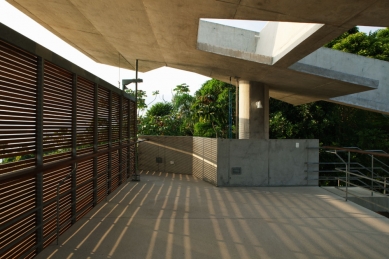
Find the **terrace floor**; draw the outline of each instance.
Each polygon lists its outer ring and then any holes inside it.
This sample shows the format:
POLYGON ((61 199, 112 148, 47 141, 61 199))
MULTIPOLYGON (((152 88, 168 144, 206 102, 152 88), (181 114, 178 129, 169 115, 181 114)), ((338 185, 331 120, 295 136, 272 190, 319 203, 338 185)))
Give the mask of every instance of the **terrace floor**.
POLYGON ((44 250, 37 258, 183 258, 187 259, 206 258, 383 258, 389 257, 389 219, 341 198, 319 187, 215 187, 190 175, 159 173, 142 173, 140 182, 130 182, 109 196, 108 202, 103 202, 61 236, 59 245, 53 244, 44 250))

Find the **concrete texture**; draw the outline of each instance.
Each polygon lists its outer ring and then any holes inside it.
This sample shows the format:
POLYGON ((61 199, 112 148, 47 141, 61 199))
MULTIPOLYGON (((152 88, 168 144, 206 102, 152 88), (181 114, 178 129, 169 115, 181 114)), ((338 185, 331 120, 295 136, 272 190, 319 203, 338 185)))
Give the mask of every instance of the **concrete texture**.
POLYGON ((193 174, 198 178, 217 186, 217 139, 197 137, 175 136, 140 136, 140 138, 147 140, 139 145, 139 170, 173 173, 188 174, 193 174), (158 157, 160 161, 157 160, 158 157))
POLYGON ((319 143, 318 140, 224 140, 220 139, 218 146, 218 186, 318 186, 318 179, 317 166, 310 163, 318 163, 319 159, 318 149, 314 149, 318 147, 319 143), (241 174, 233 174, 233 168, 237 167, 241 168, 241 174), (298 142, 298 148, 295 146, 298 142), (311 146, 312 149, 306 149, 311 146))
MULTIPOLYGON (((244 80, 259 82, 269 86, 270 96, 297 105, 318 100, 326 100, 336 97, 368 90, 369 87, 352 84, 338 80, 292 70, 289 67, 352 27, 357 25, 380 26, 389 26, 388 14, 389 6, 386 0, 346 0, 341 2, 333 0, 292 1, 286 0, 263 1, 245 0, 240 1, 232 0, 220 1, 198 0, 189 0, 184 2, 180 0, 113 0, 109 1, 77 0, 7 0, 7 1, 55 34, 98 62, 118 66, 120 53, 128 62, 119 66, 131 69, 135 68, 135 60, 139 59, 140 71, 144 72, 163 66, 186 70, 229 82, 229 78, 236 76, 244 80), (263 33, 264 39, 274 38, 274 45, 269 47, 277 60, 273 66, 258 62, 264 57, 259 54, 229 49, 235 42, 227 42, 221 47, 212 52, 203 51, 202 47, 211 48, 204 43, 198 44, 200 18, 238 19, 272 21, 277 26, 269 25, 270 36, 266 36, 266 29, 263 33), (298 25, 281 24, 277 22, 294 22, 298 25), (227 55, 214 54, 219 52, 231 53, 227 55), (243 54, 243 59, 234 55, 243 54)), ((247 37, 241 37, 236 32, 229 38, 241 39, 242 45, 237 49, 252 50, 252 40, 246 41, 247 37)))
POLYGON ((244 188, 218 188, 197 179, 193 176, 150 172, 141 176, 141 182, 132 182, 110 195, 108 203, 103 202, 61 236, 59 245, 51 244, 37 258, 190 258, 310 258, 386 258, 389 253, 389 219, 375 213, 317 187, 290 187, 286 188, 268 187, 244 188))
MULTIPOLYGON (((348 187, 348 200, 349 200, 363 207, 376 212, 381 212, 385 211, 389 212, 389 197, 377 192, 373 192, 373 196, 371 195, 371 191, 367 189, 359 187, 348 187)), ((346 197, 346 187, 323 187, 324 189, 341 197, 346 197)))
POLYGON ((260 83, 256 82, 243 81, 239 81, 239 139, 269 139, 269 87, 260 83), (257 108, 256 102, 260 100, 262 108, 257 108))

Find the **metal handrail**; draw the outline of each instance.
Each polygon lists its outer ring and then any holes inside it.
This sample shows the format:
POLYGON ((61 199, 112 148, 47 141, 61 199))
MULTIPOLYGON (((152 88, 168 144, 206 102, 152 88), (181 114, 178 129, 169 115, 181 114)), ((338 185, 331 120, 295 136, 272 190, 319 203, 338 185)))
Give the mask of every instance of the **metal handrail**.
MULTIPOLYGON (((367 176, 363 176, 350 172, 348 172, 338 168, 336 168, 338 171, 343 172, 349 175, 351 175, 350 174, 355 176, 361 178, 384 185, 385 190, 384 190, 386 193, 386 186, 387 184, 385 176, 384 181, 381 181, 367 176)), ((389 208, 376 203, 362 198, 354 194, 350 193, 351 194, 354 196, 367 202, 375 205, 379 207, 383 208, 388 211, 389 211, 389 208)), ((346 184, 346 202, 347 200, 348 194, 349 194, 347 186, 349 185, 349 184, 353 186, 362 188, 367 189, 359 185, 351 183, 346 178, 346 181, 342 180, 340 181, 344 181, 346 184)))

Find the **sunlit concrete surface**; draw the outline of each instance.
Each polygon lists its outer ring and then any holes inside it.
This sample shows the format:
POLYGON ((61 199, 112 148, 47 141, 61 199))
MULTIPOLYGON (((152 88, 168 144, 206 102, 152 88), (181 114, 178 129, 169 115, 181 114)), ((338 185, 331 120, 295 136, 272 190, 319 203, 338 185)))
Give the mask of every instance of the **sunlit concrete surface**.
POLYGON ((52 244, 36 258, 184 258, 188 259, 201 258, 386 258, 389 254, 389 219, 381 216, 318 187, 248 187, 227 188, 215 187, 199 180, 190 175, 155 173, 148 172, 141 175, 141 181, 128 183, 121 190, 111 194, 107 203, 103 202, 75 225, 60 238, 60 245, 52 244))

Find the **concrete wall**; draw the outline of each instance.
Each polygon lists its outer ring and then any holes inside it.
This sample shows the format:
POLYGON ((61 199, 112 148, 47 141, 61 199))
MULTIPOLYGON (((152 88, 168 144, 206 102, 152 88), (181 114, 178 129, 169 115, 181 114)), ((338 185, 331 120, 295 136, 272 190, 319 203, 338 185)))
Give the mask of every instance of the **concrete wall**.
POLYGON ((319 147, 319 140, 224 140, 220 139, 218 145, 218 165, 217 169, 218 175, 218 186, 300 186, 305 185, 314 186, 318 185, 317 174, 310 171, 317 171, 317 165, 310 165, 307 169, 307 162, 316 163, 319 161, 319 154, 318 149, 307 149, 307 147, 319 147), (234 174, 233 168, 241 168, 241 174, 234 174), (298 142, 298 148, 295 147, 298 142))
POLYGON ((155 136, 140 136, 141 139, 146 139, 148 140, 139 144, 139 155, 138 166, 139 170, 175 173, 188 174, 192 174, 192 165, 193 161, 192 150, 193 143, 191 137, 177 137, 155 136), (157 163, 157 157, 162 159, 161 163, 157 163))
POLYGON ((389 114, 389 107, 388 103, 389 93, 389 62, 370 58, 326 48, 320 48, 290 67, 290 69, 338 80, 352 84, 369 87, 371 90, 354 94, 346 95, 329 99, 330 101, 346 105, 389 114))
POLYGON ((139 138, 148 140, 139 144, 139 170, 148 171, 164 172, 186 174, 192 174, 201 179, 214 185, 217 185, 217 139, 197 137, 163 136, 140 136, 139 138), (161 163, 157 162, 157 157, 162 159, 161 163))
POLYGON ((322 24, 301 23, 283 22, 268 22, 265 27, 261 30, 260 35, 260 39, 257 46, 255 53, 260 55, 271 56, 273 59, 271 64, 274 64, 290 51, 301 43, 323 26, 322 24))
POLYGON ((348 201, 349 200, 361 206, 373 211, 378 212, 385 211, 389 211, 389 197, 348 197, 348 201))
POLYGON ((307 163, 318 163, 319 159, 318 149, 307 149, 307 147, 319 147, 319 140, 262 140, 244 139, 234 140, 196 137, 144 136, 139 137, 148 140, 139 144, 139 170, 187 174, 192 174, 197 177, 216 186, 302 186, 306 185, 313 186, 318 185, 318 174, 311 171, 318 171, 317 165, 307 165, 307 163), (241 174, 234 174, 233 168, 241 168, 241 174), (156 157, 162 158, 161 164, 157 162, 156 157))

